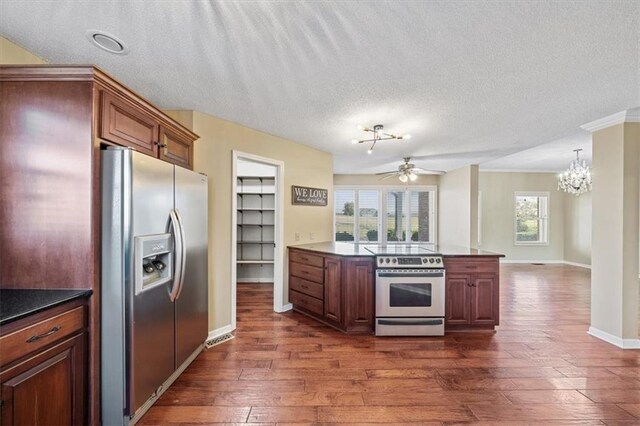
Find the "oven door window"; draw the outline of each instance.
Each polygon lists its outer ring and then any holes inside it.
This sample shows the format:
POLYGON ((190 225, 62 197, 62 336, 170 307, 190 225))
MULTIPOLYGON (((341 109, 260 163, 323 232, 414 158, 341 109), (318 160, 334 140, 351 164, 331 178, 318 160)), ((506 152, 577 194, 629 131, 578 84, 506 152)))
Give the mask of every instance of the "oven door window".
POLYGON ((432 307, 432 283, 392 283, 389 285, 390 307, 432 307))

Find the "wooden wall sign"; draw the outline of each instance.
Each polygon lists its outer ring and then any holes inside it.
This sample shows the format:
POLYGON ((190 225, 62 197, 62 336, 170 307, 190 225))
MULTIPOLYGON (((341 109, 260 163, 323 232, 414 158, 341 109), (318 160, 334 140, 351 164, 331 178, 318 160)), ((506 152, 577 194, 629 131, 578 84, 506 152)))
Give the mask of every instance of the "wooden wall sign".
POLYGON ((328 202, 328 189, 320 189, 316 188, 304 187, 292 185, 292 205, 324 206, 327 206, 328 202))

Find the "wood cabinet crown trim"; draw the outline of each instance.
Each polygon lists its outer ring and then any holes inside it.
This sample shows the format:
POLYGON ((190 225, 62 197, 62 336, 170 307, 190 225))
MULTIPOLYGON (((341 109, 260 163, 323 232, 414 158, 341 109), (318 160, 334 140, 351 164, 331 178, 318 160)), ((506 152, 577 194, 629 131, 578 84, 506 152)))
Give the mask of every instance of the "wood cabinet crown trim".
POLYGON ((128 87, 119 82, 98 67, 90 65, 0 65, 0 81, 5 82, 32 81, 42 81, 79 82, 84 81, 98 83, 102 88, 125 98, 136 106, 142 108, 167 128, 193 140, 199 139, 198 135, 164 113, 152 104, 128 87))

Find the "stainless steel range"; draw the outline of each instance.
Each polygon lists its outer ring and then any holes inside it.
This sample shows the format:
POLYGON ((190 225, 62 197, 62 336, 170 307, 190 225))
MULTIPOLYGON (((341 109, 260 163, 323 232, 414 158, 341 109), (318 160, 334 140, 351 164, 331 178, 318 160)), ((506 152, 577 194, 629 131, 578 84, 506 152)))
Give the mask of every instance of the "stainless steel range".
POLYGON ((367 249, 376 255, 376 315, 375 334, 379 336, 444 336, 445 294, 445 271, 441 255, 419 246, 379 246, 367 249))

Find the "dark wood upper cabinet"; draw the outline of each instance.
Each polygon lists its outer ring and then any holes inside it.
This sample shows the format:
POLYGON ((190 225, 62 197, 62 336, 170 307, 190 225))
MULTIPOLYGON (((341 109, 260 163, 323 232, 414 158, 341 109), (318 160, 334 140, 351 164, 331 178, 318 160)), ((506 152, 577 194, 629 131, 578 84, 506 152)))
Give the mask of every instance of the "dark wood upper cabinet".
POLYGON ((159 158, 172 163, 189 169, 193 169, 193 140, 183 135, 178 134, 167 129, 163 126, 160 126, 159 149, 159 158))
POLYGON ((134 103, 125 97, 107 90, 101 90, 100 139, 119 145, 130 147, 140 152, 189 169, 193 169, 193 151, 195 135, 183 128, 168 123, 154 115, 152 110, 143 105, 134 103))
POLYGON ((158 153, 159 123, 155 118, 148 114, 143 110, 116 96, 107 91, 102 91, 100 137, 108 141, 121 145, 131 147, 143 153, 157 157, 158 153))
POLYGON ((339 323, 342 318, 342 301, 341 290, 342 286, 341 267, 341 262, 339 258, 329 257, 325 257, 324 263, 325 267, 325 271, 324 288, 325 292, 324 297, 324 314, 327 319, 339 323))

